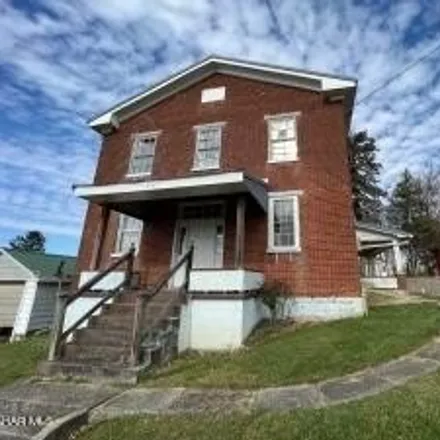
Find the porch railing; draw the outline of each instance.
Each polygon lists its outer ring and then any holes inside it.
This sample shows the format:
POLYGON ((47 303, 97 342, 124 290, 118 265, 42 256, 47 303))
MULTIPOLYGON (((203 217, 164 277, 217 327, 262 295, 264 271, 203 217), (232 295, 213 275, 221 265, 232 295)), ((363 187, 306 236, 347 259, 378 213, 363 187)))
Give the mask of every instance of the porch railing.
POLYGON ((139 293, 136 299, 131 347, 130 360, 131 365, 134 366, 138 365, 140 358, 140 352, 141 346, 146 336, 143 324, 146 305, 150 301, 166 286, 169 281, 177 272, 182 266, 186 264, 185 269, 185 275, 184 282, 181 288, 185 293, 188 291, 190 279, 190 274, 192 267, 193 261, 194 247, 192 246, 184 255, 162 278, 155 286, 146 292, 139 293))
POLYGON ((131 287, 133 275, 133 266, 135 250, 133 246, 129 251, 116 260, 105 269, 94 276, 84 284, 75 292, 71 294, 64 292, 59 292, 57 298, 55 315, 49 349, 48 360, 51 361, 58 359, 60 352, 60 348, 70 334, 91 317, 93 313, 105 304, 110 299, 131 287), (79 298, 83 297, 85 293, 95 286, 111 272, 124 264, 126 262, 124 279, 117 286, 110 290, 89 310, 84 315, 71 325, 64 331, 63 330, 66 311, 67 307, 79 298))

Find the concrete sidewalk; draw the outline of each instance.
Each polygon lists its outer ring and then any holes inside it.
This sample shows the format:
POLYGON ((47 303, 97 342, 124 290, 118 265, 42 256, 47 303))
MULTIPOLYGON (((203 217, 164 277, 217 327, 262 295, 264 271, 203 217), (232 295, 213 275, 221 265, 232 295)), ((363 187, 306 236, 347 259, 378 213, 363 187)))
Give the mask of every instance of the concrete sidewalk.
POLYGON ((393 361, 352 374, 337 378, 327 380, 314 384, 310 384, 253 390, 197 389, 179 388, 163 389, 137 388, 126 391, 91 411, 90 421, 99 421, 126 415, 192 413, 206 411, 215 411, 222 412, 264 410, 277 411, 285 411, 300 408, 320 407, 337 404, 377 394, 403 384, 409 380, 440 370, 440 339, 437 339, 417 351, 393 361))
POLYGON ((126 390, 108 385, 45 381, 41 382, 31 381, 23 382, 0 389, 0 440, 59 439, 66 437, 83 424, 129 415, 152 414, 196 413, 205 411, 222 412, 263 410, 276 411, 284 411, 300 408, 327 406, 362 398, 379 393, 405 383, 409 380, 435 371, 440 369, 440 337, 429 344, 410 354, 390 362, 349 375, 324 381, 318 383, 254 390, 170 388, 156 389, 138 387, 126 390), (53 429, 61 429, 58 433, 53 429))

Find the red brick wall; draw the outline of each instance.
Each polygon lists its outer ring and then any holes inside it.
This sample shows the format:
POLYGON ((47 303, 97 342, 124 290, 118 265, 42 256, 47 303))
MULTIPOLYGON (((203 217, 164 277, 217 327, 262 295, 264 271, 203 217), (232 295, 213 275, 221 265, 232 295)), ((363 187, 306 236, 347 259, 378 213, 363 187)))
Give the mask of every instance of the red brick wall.
MULTIPOLYGON (((354 225, 351 209, 350 177, 348 173, 343 103, 327 103, 322 94, 258 81, 216 74, 123 122, 117 131, 104 139, 95 178, 97 184, 121 182, 127 170, 134 133, 161 130, 156 149, 152 179, 191 175, 195 142, 194 125, 212 122, 226 121, 222 140, 221 167, 223 171, 242 169, 259 178, 268 178, 271 191, 298 189, 305 191, 300 198, 301 252, 297 254, 266 254, 267 230, 266 218, 255 204, 248 204, 246 226, 245 266, 263 270, 268 278, 281 281, 296 295, 358 295, 360 291, 354 225), (301 112, 298 122, 298 161, 294 163, 267 164, 267 136, 265 116, 285 112, 301 112), (226 101, 202 105, 200 98, 202 88, 226 86, 226 101)), ((170 265, 173 233, 177 204, 169 203, 163 205, 142 241, 137 264, 142 271, 144 280, 152 280, 170 265)), ((90 270, 93 247, 93 238, 98 228, 99 208, 91 205, 87 213, 79 255, 80 270, 90 270)), ((234 198, 228 200, 225 254, 225 265, 233 263, 235 217, 234 198)), ((103 250, 103 265, 109 260, 116 233, 116 215, 112 215, 103 250)))

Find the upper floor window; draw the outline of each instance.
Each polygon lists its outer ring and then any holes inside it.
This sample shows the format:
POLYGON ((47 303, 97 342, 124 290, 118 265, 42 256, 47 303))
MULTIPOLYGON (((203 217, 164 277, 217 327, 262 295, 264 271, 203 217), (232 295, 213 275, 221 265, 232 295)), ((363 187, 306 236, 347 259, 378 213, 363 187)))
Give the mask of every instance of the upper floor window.
POLYGON ((298 147, 297 144, 297 131, 296 114, 285 114, 266 117, 268 124, 268 162, 276 162, 293 161, 297 160, 298 147))
POLYGON ((115 254, 122 254, 128 252, 133 245, 137 251, 139 247, 143 225, 143 221, 123 214, 119 214, 119 225, 115 249, 115 254))
POLYGON ((300 250, 299 217, 299 210, 298 195, 287 193, 279 193, 275 194, 270 194, 269 200, 268 227, 268 252, 296 252, 300 250))
POLYGON ((212 169, 219 168, 220 164, 221 145, 222 129, 223 123, 203 125, 196 127, 196 145, 193 169, 197 170, 212 169))
POLYGON ((143 175, 147 175, 151 174, 154 160, 155 149, 157 140, 157 133, 148 133, 144 134, 137 134, 133 144, 128 173, 129 176, 143 175))

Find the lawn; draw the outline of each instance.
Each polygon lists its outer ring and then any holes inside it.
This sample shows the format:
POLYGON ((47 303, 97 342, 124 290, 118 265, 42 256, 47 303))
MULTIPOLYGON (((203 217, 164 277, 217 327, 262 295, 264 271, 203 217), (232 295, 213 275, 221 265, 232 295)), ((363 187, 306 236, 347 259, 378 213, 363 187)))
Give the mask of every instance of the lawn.
POLYGON ((140 383, 145 386, 171 386, 253 388, 271 386, 279 386, 307 382, 315 382, 326 378, 343 375, 405 354, 426 342, 440 331, 440 310, 437 304, 416 304, 399 306, 371 308, 367 317, 343 320, 329 323, 264 330, 253 338, 248 347, 231 353, 215 354, 190 354, 177 359, 168 367, 160 368, 147 374, 140 383))
POLYGON ((35 374, 37 363, 47 355, 48 345, 48 335, 37 335, 28 337, 22 341, 13 343, 0 343, 0 387, 11 383, 21 378, 31 376, 35 374))
POLYGON ((390 439, 409 440, 435 440, 440 438, 440 374, 434 374, 414 381, 404 386, 377 396, 359 402, 316 410, 311 409, 282 413, 260 413, 223 415, 190 415, 135 417, 117 419, 89 428, 79 435, 75 440, 120 440, 124 439, 139 440, 143 439, 158 440, 187 440, 191 439, 206 440, 258 440, 269 439, 280 440, 284 439, 307 440, 386 440, 390 439))

